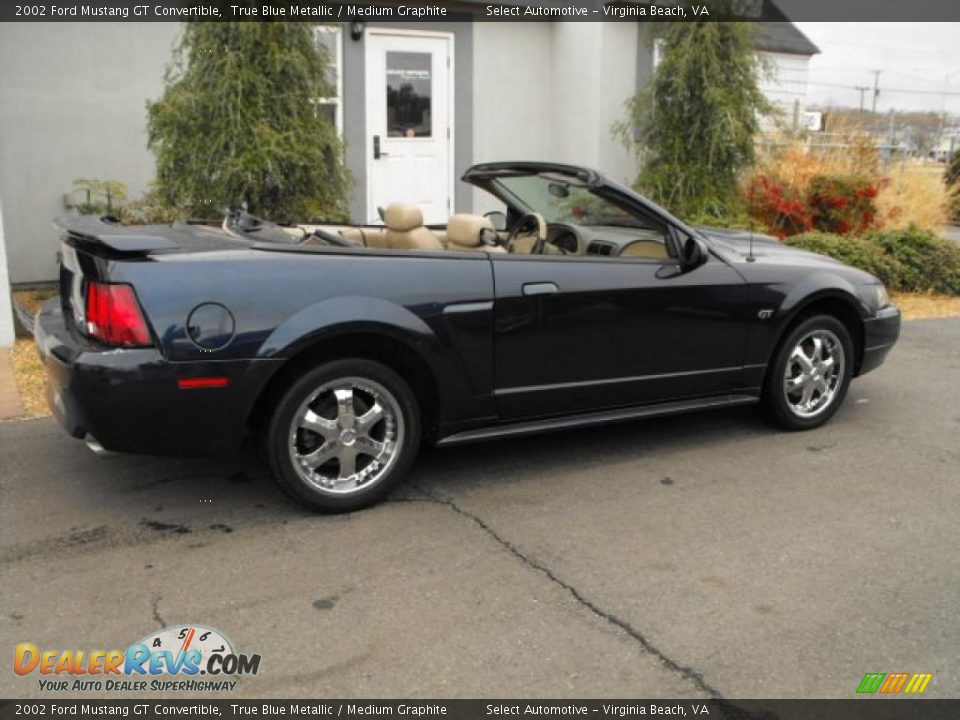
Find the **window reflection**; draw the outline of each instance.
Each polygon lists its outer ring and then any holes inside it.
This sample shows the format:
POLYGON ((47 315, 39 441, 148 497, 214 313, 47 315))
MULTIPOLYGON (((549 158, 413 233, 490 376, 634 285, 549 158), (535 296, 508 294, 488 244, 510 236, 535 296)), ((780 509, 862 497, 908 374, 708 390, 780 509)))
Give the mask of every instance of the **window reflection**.
POLYGON ((432 80, 431 57, 430 53, 386 52, 387 95, 387 132, 389 137, 432 137, 432 117, 431 113, 432 91, 432 80))

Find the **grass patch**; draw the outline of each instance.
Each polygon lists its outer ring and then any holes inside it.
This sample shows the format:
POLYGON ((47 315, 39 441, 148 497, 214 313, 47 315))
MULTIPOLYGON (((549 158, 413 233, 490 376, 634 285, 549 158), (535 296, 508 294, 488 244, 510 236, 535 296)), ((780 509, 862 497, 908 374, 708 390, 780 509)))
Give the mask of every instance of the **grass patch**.
POLYGON ((46 377, 44 368, 39 356, 36 345, 32 339, 18 339, 11 350, 11 357, 16 385, 27 417, 42 417, 51 415, 46 400, 45 387, 46 377))
POLYGON ((31 315, 35 315, 42 305, 48 300, 58 295, 58 290, 54 288, 38 289, 14 291, 12 295, 15 303, 29 311, 31 315))
POLYGON ((926 293, 892 293, 891 297, 894 303, 899 306, 906 320, 934 318, 955 317, 960 316, 960 296, 926 293))

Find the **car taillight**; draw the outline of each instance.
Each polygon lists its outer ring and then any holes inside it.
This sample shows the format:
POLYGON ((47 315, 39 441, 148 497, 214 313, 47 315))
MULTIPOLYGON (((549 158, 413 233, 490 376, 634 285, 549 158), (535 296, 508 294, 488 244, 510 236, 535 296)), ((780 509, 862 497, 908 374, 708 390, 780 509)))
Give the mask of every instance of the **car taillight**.
POLYGON ((148 329, 131 286, 123 284, 105 284, 92 282, 87 285, 86 306, 86 330, 89 335, 111 345, 128 346, 147 346, 152 344, 148 329))

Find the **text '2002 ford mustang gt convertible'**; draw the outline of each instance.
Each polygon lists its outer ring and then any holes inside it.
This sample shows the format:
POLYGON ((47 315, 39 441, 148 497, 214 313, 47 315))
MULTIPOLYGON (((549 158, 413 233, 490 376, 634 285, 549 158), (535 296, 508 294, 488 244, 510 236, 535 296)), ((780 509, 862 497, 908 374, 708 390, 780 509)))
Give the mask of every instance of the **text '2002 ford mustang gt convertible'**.
POLYGON ((878 366, 899 336, 900 316, 877 278, 827 258, 783 246, 774 239, 692 228, 632 191, 588 169, 547 163, 495 163, 473 166, 462 178, 496 198, 504 212, 453 215, 445 226, 425 226, 418 207, 396 203, 382 211, 384 225, 279 227, 242 214, 229 214, 222 228, 181 225, 130 228, 79 215, 62 219, 60 296, 40 310, 36 337, 46 366, 51 408, 69 433, 113 451, 177 454, 228 454, 248 435, 260 442, 278 483, 297 501, 323 511, 354 510, 382 499, 410 468, 422 442, 446 445, 757 402, 769 418, 788 430, 815 428, 833 416, 854 377, 878 366))

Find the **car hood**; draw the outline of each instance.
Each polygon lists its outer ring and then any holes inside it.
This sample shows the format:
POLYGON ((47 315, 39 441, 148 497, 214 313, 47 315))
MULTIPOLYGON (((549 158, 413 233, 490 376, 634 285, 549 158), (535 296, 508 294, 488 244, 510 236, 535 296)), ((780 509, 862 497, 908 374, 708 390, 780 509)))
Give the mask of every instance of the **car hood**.
POLYGON ((836 271, 840 271, 850 279, 860 283, 875 283, 879 281, 871 275, 827 256, 787 245, 772 236, 748 231, 703 227, 697 227, 698 231, 705 236, 714 248, 727 255, 732 260, 741 260, 750 256, 752 242, 752 255, 758 264, 799 266, 836 271))

